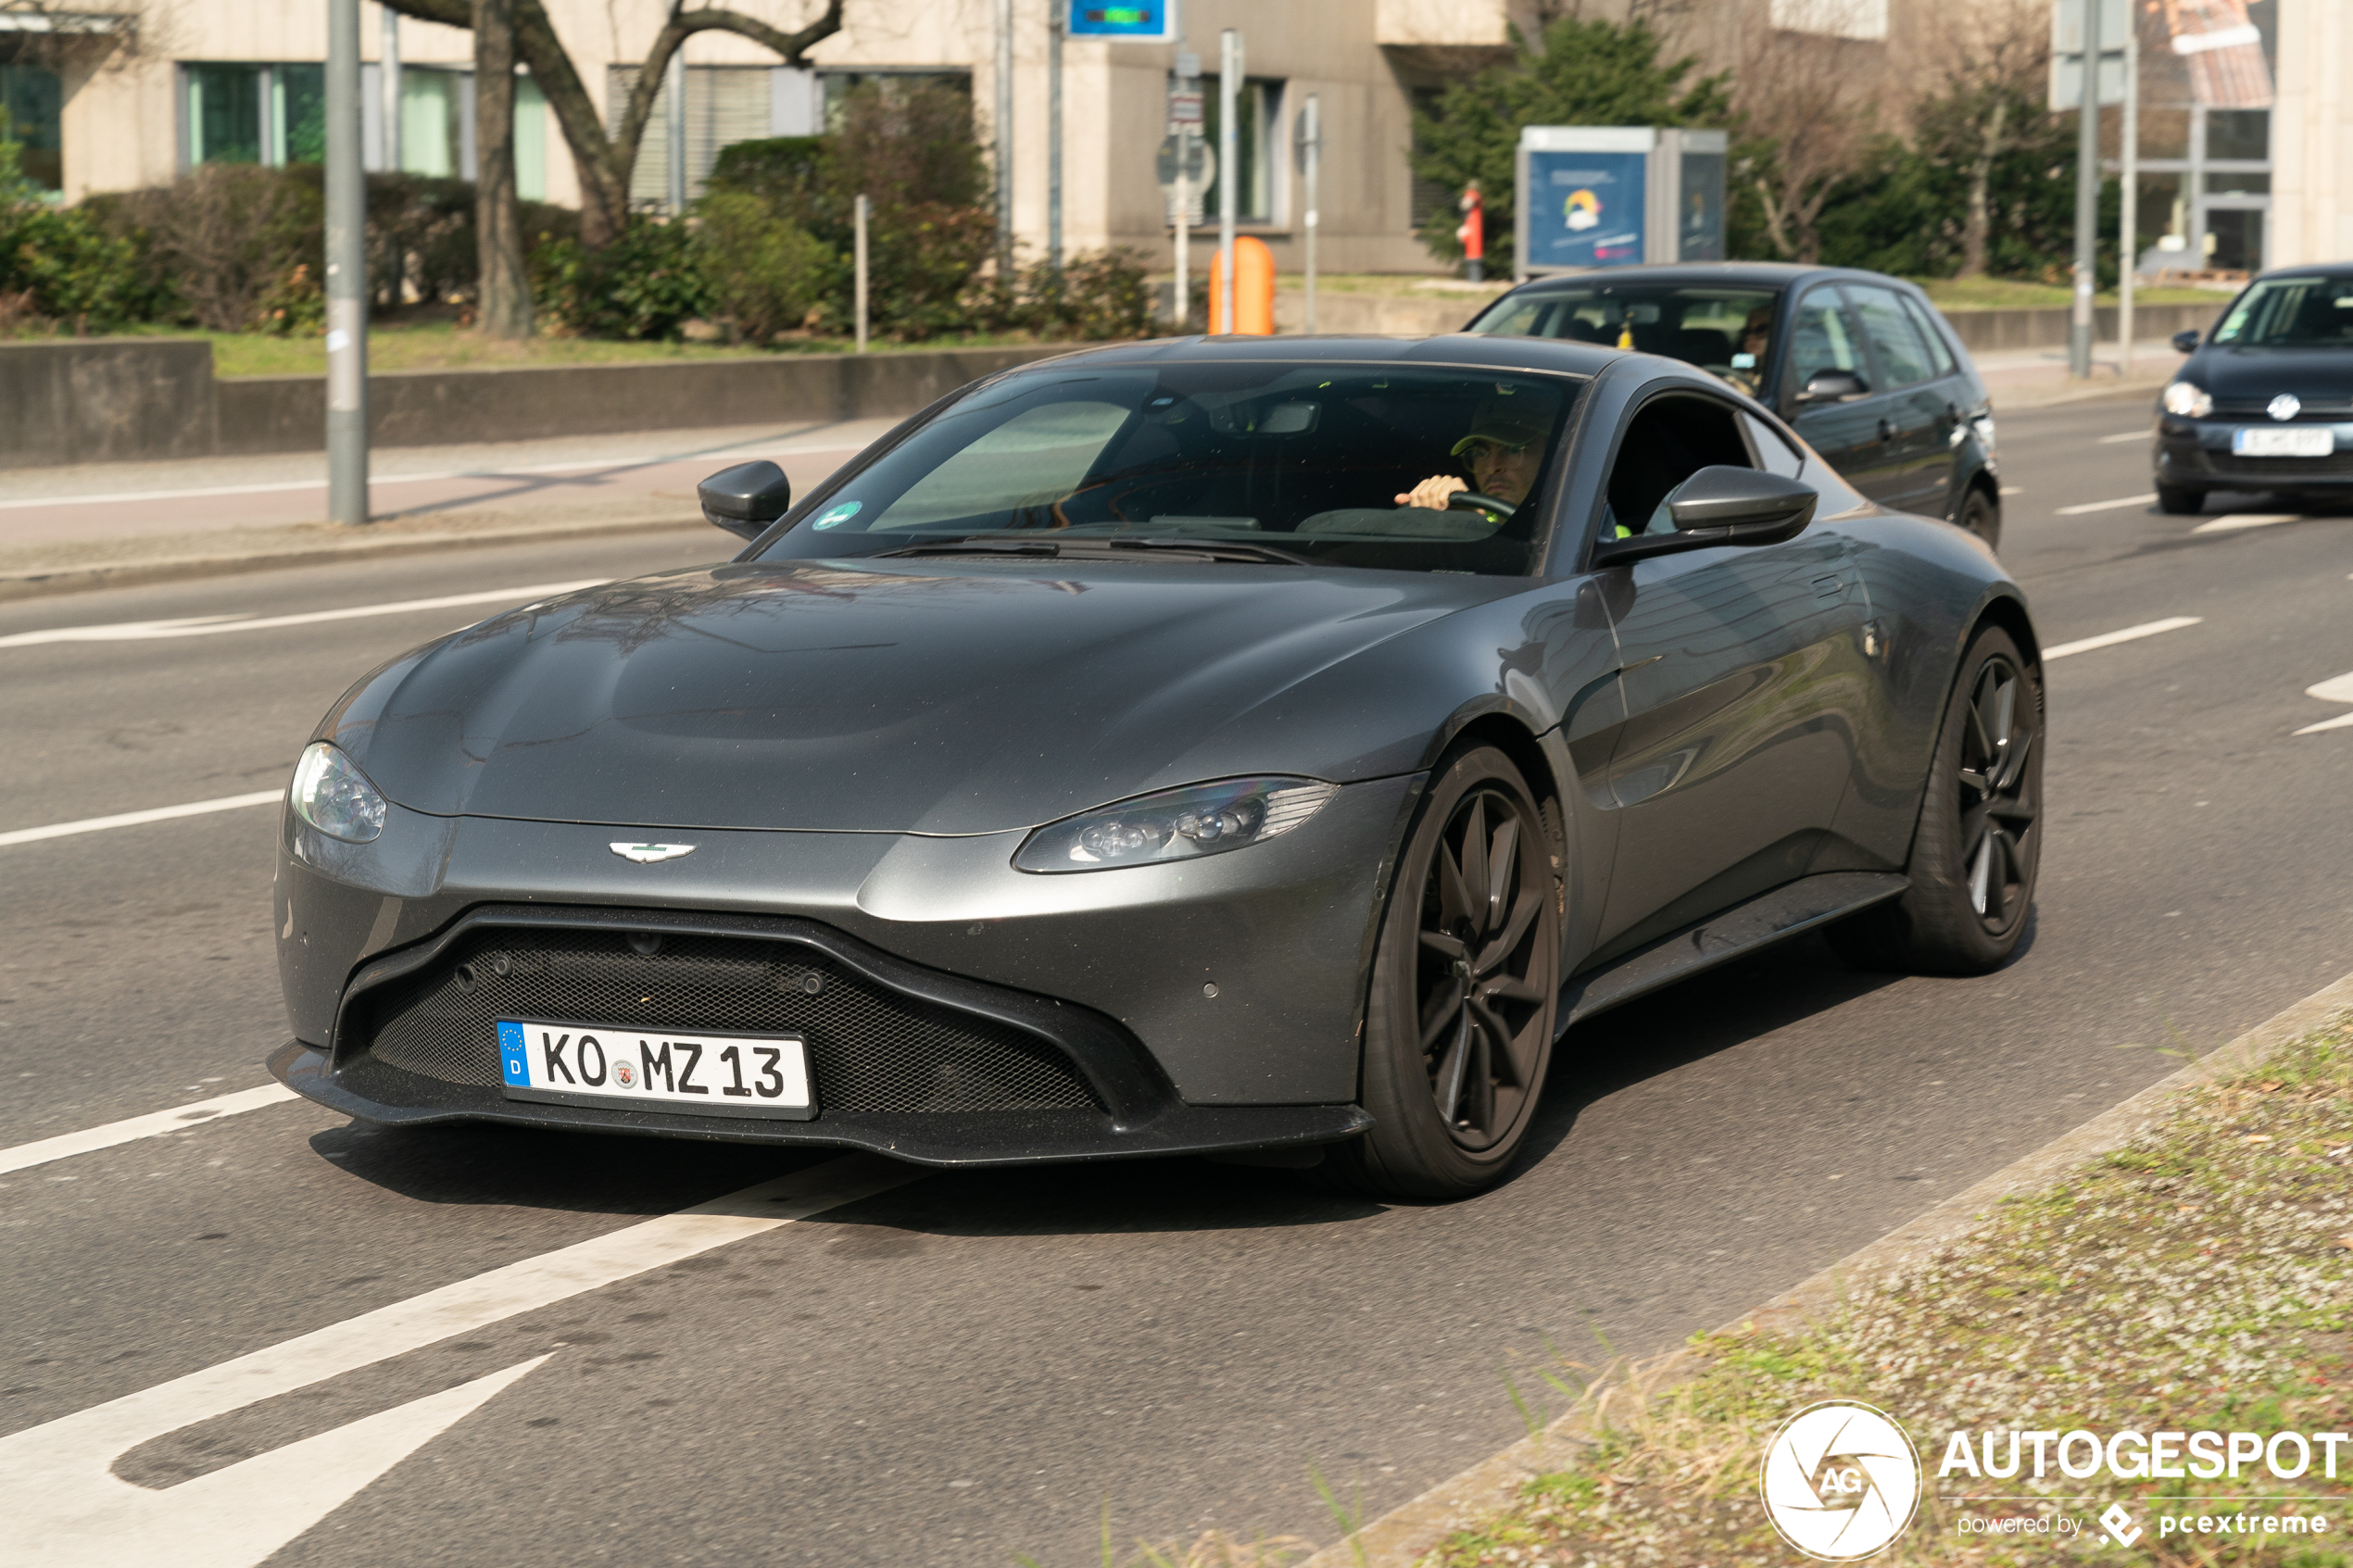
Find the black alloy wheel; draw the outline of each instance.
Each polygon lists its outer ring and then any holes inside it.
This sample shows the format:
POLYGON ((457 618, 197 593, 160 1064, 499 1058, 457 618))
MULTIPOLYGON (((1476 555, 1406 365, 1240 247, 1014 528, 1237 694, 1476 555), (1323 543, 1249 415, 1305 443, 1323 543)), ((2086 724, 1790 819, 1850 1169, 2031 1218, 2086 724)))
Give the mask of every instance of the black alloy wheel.
POLYGON ((1959 526, 1981 538, 1988 546, 1998 550, 2001 532, 2001 517, 1997 503, 1982 488, 1972 487, 1969 492, 1957 520, 1959 526))
POLYGON ((2007 959, 2026 931, 2039 863, 2044 705, 2040 677, 2006 630, 1982 626, 1965 653, 1932 759, 1906 873, 1911 884, 1904 895, 1832 927, 1828 935, 1842 956, 1862 967, 1929 973, 1967 974, 1989 972, 2007 959))
POLYGON ((1401 861, 1376 956, 1366 1018, 1362 1101, 1377 1121, 1371 1133, 1334 1150, 1325 1169, 1343 1185, 1390 1197, 1446 1199, 1478 1191, 1503 1178, 1525 1136, 1549 1065, 1557 1002, 1562 885, 1558 834, 1505 754, 1484 746, 1469 749, 1438 768, 1401 861))

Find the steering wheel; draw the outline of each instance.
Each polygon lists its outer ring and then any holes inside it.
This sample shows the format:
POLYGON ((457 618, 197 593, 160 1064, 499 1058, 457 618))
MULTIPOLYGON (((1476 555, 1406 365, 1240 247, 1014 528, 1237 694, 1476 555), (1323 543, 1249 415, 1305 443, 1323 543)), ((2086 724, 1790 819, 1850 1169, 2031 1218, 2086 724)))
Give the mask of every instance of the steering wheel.
POLYGON ((1447 510, 1456 509, 1492 512, 1508 521, 1516 515, 1516 506, 1494 496, 1469 491, 1451 493, 1447 500, 1447 510))

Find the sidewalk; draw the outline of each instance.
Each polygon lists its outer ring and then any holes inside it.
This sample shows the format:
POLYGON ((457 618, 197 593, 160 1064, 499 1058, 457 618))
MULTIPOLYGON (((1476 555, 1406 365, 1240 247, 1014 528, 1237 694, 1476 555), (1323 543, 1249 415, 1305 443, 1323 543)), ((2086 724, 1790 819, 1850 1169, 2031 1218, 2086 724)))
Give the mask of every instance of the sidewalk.
POLYGON ((304 561, 670 527, 704 527, 693 489, 700 479, 733 463, 766 457, 783 465, 797 492, 805 491, 897 421, 867 420, 827 424, 749 425, 712 430, 378 451, 371 472, 371 523, 361 529, 327 523, 325 458, 312 454, 17 470, 0 478, 0 598, 212 574, 304 561))
POLYGON ((2065 347, 2007 351, 1972 356, 1973 363, 1987 386, 1996 410, 2122 397, 2141 392, 2151 397, 2171 378, 2183 358, 2165 340, 2141 340, 2133 345, 2130 374, 2124 372, 2120 345, 2112 342, 2094 345, 2094 376, 2081 383, 2070 378, 2065 347))

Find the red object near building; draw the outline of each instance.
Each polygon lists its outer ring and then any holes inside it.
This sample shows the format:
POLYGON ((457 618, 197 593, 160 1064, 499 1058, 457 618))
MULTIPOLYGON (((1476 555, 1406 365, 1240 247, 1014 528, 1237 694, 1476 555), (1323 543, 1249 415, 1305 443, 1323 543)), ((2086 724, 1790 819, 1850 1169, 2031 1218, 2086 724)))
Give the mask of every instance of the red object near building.
POLYGON ((1458 204, 1464 219, 1455 234, 1462 246, 1466 264, 1466 275, 1471 282, 1482 281, 1484 245, 1483 204, 1480 191, 1474 185, 1466 190, 1458 204))

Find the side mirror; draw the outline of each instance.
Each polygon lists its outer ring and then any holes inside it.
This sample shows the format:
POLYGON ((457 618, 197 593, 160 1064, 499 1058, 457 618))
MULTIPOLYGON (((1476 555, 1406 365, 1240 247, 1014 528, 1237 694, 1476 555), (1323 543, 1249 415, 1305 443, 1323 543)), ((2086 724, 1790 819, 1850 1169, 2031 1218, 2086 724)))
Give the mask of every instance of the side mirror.
POLYGON ((1797 396, 1796 403, 1803 404, 1842 401, 1867 395, 1869 390, 1869 383, 1854 371, 1836 369, 1825 369, 1813 372, 1797 396))
POLYGON ((1669 494, 1665 504, 1677 527, 1674 533, 1601 542, 1594 553, 1594 566, 1611 566, 1648 558, 1719 546, 1755 546, 1782 542, 1797 536, 1812 520, 1819 499, 1818 492, 1796 480, 1750 469, 1718 465, 1701 469, 1669 494))
POLYGON ((2188 354, 2193 352, 2200 345, 2201 334, 2197 329, 2189 329, 2174 334, 2170 342, 2178 353, 2188 354))
POLYGON ((790 485, 782 470, 771 460, 755 460, 725 469, 701 482, 696 493, 707 521, 748 541, 756 538, 790 508, 790 485))

